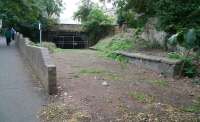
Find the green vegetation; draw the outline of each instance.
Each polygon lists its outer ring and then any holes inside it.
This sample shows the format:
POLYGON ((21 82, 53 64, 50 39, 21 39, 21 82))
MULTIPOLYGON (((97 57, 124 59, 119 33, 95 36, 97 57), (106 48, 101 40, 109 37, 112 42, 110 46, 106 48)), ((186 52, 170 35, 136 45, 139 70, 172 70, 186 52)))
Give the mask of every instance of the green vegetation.
MULTIPOLYGON (((200 30, 196 29, 192 28, 194 29, 183 29, 179 32, 173 35, 169 38, 169 43, 172 45, 179 45, 185 48, 185 50, 181 59, 183 60, 183 63, 181 67, 180 74, 180 76, 183 71, 187 76, 191 77, 195 77, 198 73, 197 68, 197 66, 193 65, 194 58, 190 54, 192 51, 197 50, 193 53, 196 53, 197 57, 196 55, 197 58, 199 54, 200 48, 200 30)), ((198 57, 197 60, 196 58, 197 62, 199 61, 198 57)))
POLYGON ((200 98, 197 99, 199 100, 194 101, 192 105, 187 107, 183 109, 184 111, 194 113, 198 113, 199 115, 200 111, 200 98))
MULTIPOLYGON (((50 53, 58 52, 59 51, 59 47, 58 49, 55 44, 51 42, 43 42, 42 45, 42 47, 44 47, 48 49, 50 53)), ((31 45, 40 47, 41 45, 39 43, 29 42, 27 42, 31 45)))
POLYGON ((54 53, 55 52, 57 48, 55 44, 50 42, 44 42, 43 41, 42 46, 48 49, 50 53, 54 53))
POLYGON ((154 80, 149 82, 152 83, 152 84, 157 86, 164 87, 168 86, 168 81, 164 80, 154 80))
POLYGON ((31 38, 35 37, 36 38, 38 27, 38 22, 40 21, 42 24, 43 30, 47 30, 48 28, 49 27, 56 23, 59 16, 60 12, 62 8, 62 0, 1 0, 0 3, 0 17, 3 21, 3 24, 4 28, 9 27, 13 27, 18 31, 31 38))
POLYGON ((194 62, 194 57, 192 56, 187 56, 187 57, 184 55, 179 53, 173 52, 171 53, 169 53, 168 56, 169 58, 174 59, 182 60, 184 63, 183 70, 182 68, 181 74, 183 74, 183 75, 191 78, 195 77, 199 74, 198 67, 194 62))
MULTIPOLYGON (((142 24, 137 24, 142 20, 144 20, 143 26, 144 24, 146 19, 150 17, 155 17, 159 18, 159 27, 168 32, 176 32, 179 28, 192 27, 199 27, 199 23, 200 21, 198 18, 200 11, 200 1, 198 0, 182 1, 184 0, 109 0, 114 2, 117 8, 118 20, 118 22, 121 26, 121 23, 126 22, 131 26, 132 25, 137 25, 133 27, 141 27, 142 24)), ((102 0, 100 1, 104 1, 106 0, 102 0)))
POLYGON ((92 74, 96 75, 101 74, 105 74, 107 72, 105 70, 93 69, 82 69, 80 72, 80 74, 92 74))
POLYGON ((109 16, 106 13, 103 9, 93 3, 89 1, 82 1, 82 3, 77 12, 75 12, 74 17, 74 18, 80 20, 83 25, 83 27, 87 33, 89 38, 90 44, 91 45, 92 45, 96 44, 99 40, 100 39, 108 35, 110 32, 112 28, 113 19, 109 16))
POLYGON ((120 80, 120 77, 116 74, 115 73, 104 70, 96 69, 81 69, 79 73, 81 75, 93 75, 101 77, 106 80, 115 80, 113 81, 117 80, 120 80))
POLYGON ((116 54, 117 51, 126 51, 133 48, 134 47, 133 42, 133 38, 131 38, 131 36, 125 33, 121 34, 120 34, 113 36, 115 37, 109 37, 102 40, 96 45, 95 46, 96 49, 102 51, 104 56, 111 58, 117 61, 123 62, 127 62, 129 60, 124 57, 116 54))
POLYGON ((135 99, 140 102, 145 103, 152 103, 154 101, 154 97, 150 95, 148 95, 142 92, 130 92, 129 95, 131 97, 134 99, 135 99))

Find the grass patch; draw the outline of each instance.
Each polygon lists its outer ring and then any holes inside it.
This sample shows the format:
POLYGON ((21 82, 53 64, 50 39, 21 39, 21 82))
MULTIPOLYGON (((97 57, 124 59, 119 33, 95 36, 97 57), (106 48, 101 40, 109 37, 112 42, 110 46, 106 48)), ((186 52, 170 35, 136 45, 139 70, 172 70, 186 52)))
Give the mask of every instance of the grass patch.
POLYGON ((152 83, 154 85, 162 87, 167 87, 168 85, 168 81, 164 80, 154 80, 149 83, 152 83))
POLYGON ((103 78, 101 79, 110 80, 115 80, 113 81, 118 80, 120 80, 120 77, 116 74, 105 70, 95 69, 83 69, 81 70, 80 70, 79 74, 82 75, 93 75, 98 76, 103 78))
POLYGON ((150 95, 148 95, 142 92, 130 92, 129 95, 131 98, 135 99, 140 102, 145 103, 152 103, 154 101, 154 97, 150 95))
POLYGON ((200 111, 200 98, 197 98, 199 99, 195 101, 192 103, 193 104, 183 109, 185 112, 198 113, 199 115, 200 111))
POLYGON ((107 71, 96 69, 83 69, 78 73, 83 74, 95 74, 93 75, 101 74, 105 74, 106 72, 107 71))

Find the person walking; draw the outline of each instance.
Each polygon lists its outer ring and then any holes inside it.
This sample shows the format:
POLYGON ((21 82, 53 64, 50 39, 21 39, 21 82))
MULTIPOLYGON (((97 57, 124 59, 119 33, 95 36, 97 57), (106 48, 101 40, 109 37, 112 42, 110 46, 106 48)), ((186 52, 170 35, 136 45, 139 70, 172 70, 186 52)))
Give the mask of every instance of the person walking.
POLYGON ((15 38, 15 36, 16 32, 14 28, 12 26, 11 30, 12 38, 13 41, 15 38))
POLYGON ((7 46, 9 46, 11 41, 12 35, 11 28, 8 28, 5 33, 6 40, 7 46))

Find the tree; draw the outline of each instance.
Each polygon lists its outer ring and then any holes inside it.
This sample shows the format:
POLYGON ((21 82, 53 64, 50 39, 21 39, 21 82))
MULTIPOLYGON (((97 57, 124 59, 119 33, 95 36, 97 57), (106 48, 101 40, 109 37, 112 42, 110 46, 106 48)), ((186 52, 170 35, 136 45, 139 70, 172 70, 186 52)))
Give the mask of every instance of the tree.
POLYGON ((109 30, 111 29, 112 23, 112 18, 107 15, 102 9, 93 3, 92 2, 86 6, 84 2, 85 1, 82 1, 82 5, 80 6, 78 11, 76 12, 75 13, 74 18, 80 20, 83 26, 83 27, 87 33, 89 38, 90 43, 91 45, 96 44, 99 39, 109 34, 109 30))
POLYGON ((56 22, 56 18, 58 17, 62 7, 62 1, 60 0, 16 0, 1 0, 0 3, 0 18, 2 18, 4 23, 5 28, 6 27, 11 26, 15 26, 16 29, 22 33, 27 34, 25 35, 31 36, 34 26, 35 23, 38 23, 38 21, 42 22, 44 25, 44 27, 47 27, 54 22, 56 22))
POLYGON ((83 22, 87 21, 87 17, 88 17, 91 11, 93 6, 95 5, 93 4, 95 3, 91 2, 91 0, 82 0, 81 5, 79 7, 78 12, 77 10, 74 14, 74 19, 77 19, 79 21, 83 23, 83 22))
POLYGON ((200 19, 198 19, 200 14, 200 1, 198 0, 159 0, 155 3, 156 5, 156 14, 160 19, 160 27, 166 31, 170 31, 172 27, 176 30, 181 30, 179 29, 186 28, 199 27, 200 25, 200 19))

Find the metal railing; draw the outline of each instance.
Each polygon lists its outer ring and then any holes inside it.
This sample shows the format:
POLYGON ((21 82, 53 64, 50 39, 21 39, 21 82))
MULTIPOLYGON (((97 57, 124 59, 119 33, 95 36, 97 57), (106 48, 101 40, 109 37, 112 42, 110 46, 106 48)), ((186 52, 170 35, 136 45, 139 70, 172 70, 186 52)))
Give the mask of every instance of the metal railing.
POLYGON ((72 46, 73 49, 80 45, 84 45, 86 49, 86 46, 87 48, 89 44, 88 41, 83 40, 81 37, 82 36, 78 36, 76 35, 74 36, 55 36, 54 41, 56 44, 57 45, 61 48, 63 48, 68 45, 72 46))

